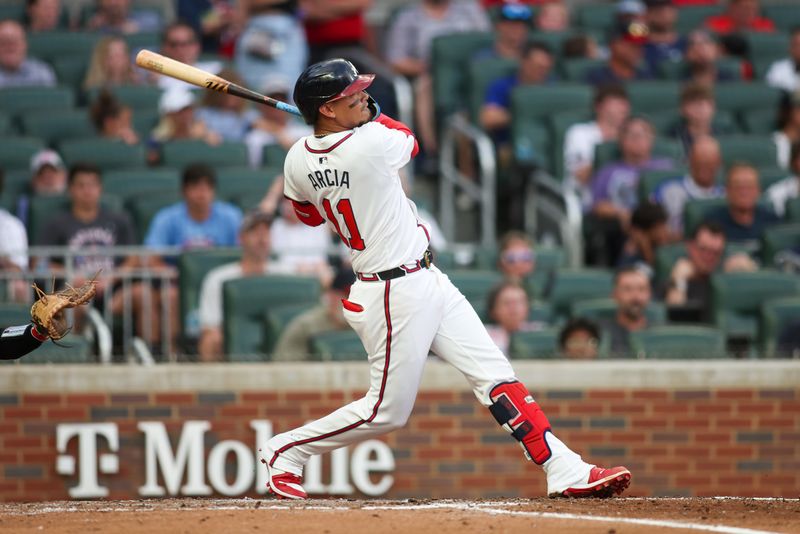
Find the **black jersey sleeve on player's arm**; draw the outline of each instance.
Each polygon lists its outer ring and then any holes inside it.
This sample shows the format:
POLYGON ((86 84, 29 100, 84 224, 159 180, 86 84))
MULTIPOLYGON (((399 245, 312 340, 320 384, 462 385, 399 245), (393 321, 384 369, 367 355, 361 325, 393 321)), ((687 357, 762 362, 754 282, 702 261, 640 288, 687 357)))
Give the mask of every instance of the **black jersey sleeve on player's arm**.
POLYGON ((7 327, 0 332, 0 359, 5 360, 17 359, 25 355, 39 347, 47 338, 47 336, 40 334, 34 325, 32 324, 7 327))

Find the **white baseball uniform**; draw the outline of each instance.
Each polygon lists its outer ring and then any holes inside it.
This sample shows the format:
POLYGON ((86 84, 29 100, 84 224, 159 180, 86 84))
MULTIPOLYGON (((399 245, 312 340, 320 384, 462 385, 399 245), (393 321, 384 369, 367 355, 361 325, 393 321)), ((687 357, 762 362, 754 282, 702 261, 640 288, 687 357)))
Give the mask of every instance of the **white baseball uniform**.
MULTIPOLYGON (((402 124, 382 117, 355 129, 319 137, 309 136, 299 141, 290 149, 285 162, 285 195, 298 205, 317 208, 305 214, 298 210, 301 218, 326 218, 351 250, 352 264, 359 277, 344 303, 344 316, 363 342, 370 362, 370 388, 365 396, 322 418, 272 438, 261 451, 262 458, 271 468, 300 475, 308 458, 404 426, 412 410, 427 357, 431 351, 464 373, 480 402, 491 409, 497 384, 517 383, 510 362, 492 342, 475 311, 446 275, 434 266, 427 268, 421 260, 429 244, 428 230, 418 218, 415 207, 403 192, 397 170, 407 164, 416 150, 416 141, 402 124), (377 273, 400 267, 404 276, 384 280, 377 273)), ((548 492, 556 492, 587 479, 591 467, 554 436, 547 428, 542 464, 548 479, 548 492)), ((513 413, 502 418, 509 433, 513 431, 513 413)), ((528 395, 524 401, 536 405, 528 395)))

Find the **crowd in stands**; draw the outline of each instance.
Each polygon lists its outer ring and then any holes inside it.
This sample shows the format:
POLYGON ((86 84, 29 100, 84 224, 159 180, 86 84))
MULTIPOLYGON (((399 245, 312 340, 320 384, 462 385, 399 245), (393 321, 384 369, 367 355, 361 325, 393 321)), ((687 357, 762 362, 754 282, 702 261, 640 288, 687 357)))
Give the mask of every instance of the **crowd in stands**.
MULTIPOLYGON (((134 54, 146 47, 282 101, 290 101, 294 81, 309 62, 340 56, 408 80, 413 88, 413 127, 423 149, 414 169, 435 186, 443 132, 450 112, 469 114, 469 93, 478 94, 471 120, 495 145, 502 187, 530 179, 518 146, 534 146, 534 166, 577 198, 583 213, 584 264, 581 271, 567 270, 564 249, 538 245, 515 215, 502 225, 497 250, 480 249, 465 263, 436 237, 437 260, 475 306, 497 345, 511 358, 553 354, 576 359, 646 354, 646 333, 665 325, 699 325, 740 354, 790 354, 800 349, 792 322, 770 319, 763 305, 771 298, 800 296, 800 19, 784 3, 753 0, 618 0, 576 5, 567 0, 420 0, 410 3, 253 0, 21 0, 0 5, 0 145, 0 220, 0 273, 71 273, 71 284, 100 273, 97 305, 115 316, 132 309, 135 332, 157 353, 162 346, 202 362, 231 358, 239 351, 258 352, 273 360, 325 359, 328 345, 350 332, 340 306, 353 282, 347 251, 330 229, 305 227, 282 196, 283 157, 292 144, 313 131, 294 116, 223 93, 207 91, 135 67, 134 54), (235 320, 234 281, 287 276, 317 284, 301 301, 266 302, 248 317, 258 334, 241 334, 225 322, 235 320), (199 269, 203 276, 190 288, 178 277, 193 256, 105 256, 97 248, 130 246, 155 251, 234 251, 234 255, 199 269), (545 108, 535 124, 544 139, 526 139, 519 106, 548 106, 538 97, 567 88, 583 91, 574 106, 545 108), (462 91, 445 104, 438 93, 448 36, 476 36, 455 44, 462 91), (29 258, 28 247, 65 247, 74 251, 68 270, 63 256, 29 258), (143 269, 172 276, 175 282, 151 292, 154 282, 124 274, 143 269), (736 309, 726 279, 751 300, 736 309), (368 14, 379 7, 389 11, 382 25, 370 25, 368 14), (570 279, 581 274, 597 276, 587 290, 570 279), (474 72, 498 74, 478 83, 474 72), (744 351, 734 342, 748 340, 744 351)), ((0 281, 0 306, 29 299, 28 282, 10 275, 0 281)), ((391 80, 383 76, 373 88, 385 111, 398 109, 391 80)), ((419 199, 411 182, 404 184, 412 198, 419 199)))

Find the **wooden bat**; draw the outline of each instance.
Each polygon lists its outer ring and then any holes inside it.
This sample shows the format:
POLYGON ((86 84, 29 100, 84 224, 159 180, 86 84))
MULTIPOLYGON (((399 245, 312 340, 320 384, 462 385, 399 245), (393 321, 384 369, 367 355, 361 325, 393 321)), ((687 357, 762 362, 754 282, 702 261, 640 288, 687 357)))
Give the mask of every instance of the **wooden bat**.
POLYGON ((156 73, 166 75, 199 87, 229 94, 274 107, 278 109, 298 116, 302 116, 297 107, 260 94, 200 69, 148 50, 141 50, 136 57, 136 62, 138 66, 156 73))

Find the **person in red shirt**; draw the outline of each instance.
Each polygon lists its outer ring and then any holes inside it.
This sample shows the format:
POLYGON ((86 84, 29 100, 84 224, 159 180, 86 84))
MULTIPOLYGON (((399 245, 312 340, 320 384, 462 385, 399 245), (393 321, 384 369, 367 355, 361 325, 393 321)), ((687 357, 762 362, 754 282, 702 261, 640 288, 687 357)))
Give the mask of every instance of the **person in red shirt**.
POLYGON ((705 24, 708 29, 719 34, 726 34, 745 31, 764 32, 771 32, 775 31, 775 25, 770 19, 760 16, 759 12, 760 8, 759 4, 759 0, 729 0, 726 11, 721 14, 707 18, 705 24))

